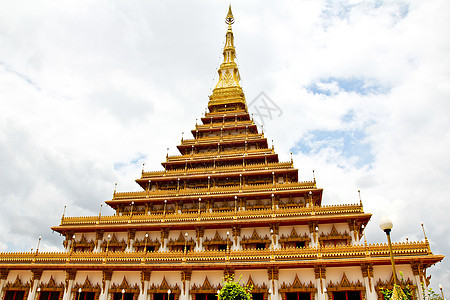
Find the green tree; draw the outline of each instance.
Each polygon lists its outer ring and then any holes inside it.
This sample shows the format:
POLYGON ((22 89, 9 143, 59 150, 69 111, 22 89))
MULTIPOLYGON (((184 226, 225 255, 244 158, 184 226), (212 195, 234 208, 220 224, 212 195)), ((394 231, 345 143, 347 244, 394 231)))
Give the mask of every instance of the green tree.
POLYGON ((252 296, 251 291, 253 287, 248 285, 242 286, 240 284, 240 278, 236 283, 234 280, 234 275, 232 275, 223 277, 223 285, 222 289, 218 292, 218 300, 252 300, 252 296))

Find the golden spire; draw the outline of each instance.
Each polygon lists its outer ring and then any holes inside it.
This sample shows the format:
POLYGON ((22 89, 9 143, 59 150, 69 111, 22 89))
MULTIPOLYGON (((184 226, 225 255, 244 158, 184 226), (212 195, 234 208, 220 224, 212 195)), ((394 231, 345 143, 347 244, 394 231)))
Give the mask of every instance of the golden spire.
POLYGON ((213 93, 210 97, 209 107, 216 105, 223 105, 231 103, 240 103, 246 106, 244 95, 241 87, 239 83, 240 77, 237 65, 235 61, 236 53, 235 55, 234 38, 231 24, 232 25, 235 20, 232 13, 231 4, 224 22, 228 25, 225 44, 223 51, 224 59, 218 71, 219 75, 219 80, 213 91, 213 93))
POLYGON ((231 24, 235 23, 234 22, 234 19, 231 8, 231 4, 230 3, 228 13, 225 21, 226 23, 227 24, 231 26, 231 24))

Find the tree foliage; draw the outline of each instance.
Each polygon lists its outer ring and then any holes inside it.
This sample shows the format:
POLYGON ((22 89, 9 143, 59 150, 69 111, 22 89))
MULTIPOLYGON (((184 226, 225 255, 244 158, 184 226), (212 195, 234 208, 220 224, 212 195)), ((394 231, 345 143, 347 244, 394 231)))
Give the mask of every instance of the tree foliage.
POLYGON ((240 284, 240 278, 236 283, 234 280, 234 275, 228 275, 223 278, 223 285, 222 289, 218 292, 218 300, 252 300, 252 296, 251 291, 253 287, 248 285, 242 286, 240 284))

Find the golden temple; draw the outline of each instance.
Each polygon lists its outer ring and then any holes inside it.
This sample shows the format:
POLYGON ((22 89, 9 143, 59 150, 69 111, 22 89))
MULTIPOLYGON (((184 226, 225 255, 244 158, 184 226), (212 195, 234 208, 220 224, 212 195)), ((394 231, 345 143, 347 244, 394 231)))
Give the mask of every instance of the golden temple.
MULTIPOLYGON (((114 192, 113 198, 106 202, 117 213, 108 216, 62 217, 60 225, 51 228, 64 236, 64 252, 44 252, 0 253, 0 291, 3 300, 179 300, 214 300, 220 287, 223 276, 232 274, 242 278, 241 283, 251 283, 254 300, 327 300, 382 299, 381 288, 393 287, 393 279, 388 244, 369 244, 361 239, 372 214, 364 212, 362 203, 343 205, 322 205, 322 189, 317 187, 315 180, 300 183, 292 161, 280 162, 276 153, 249 114, 235 58, 236 54, 232 26, 234 19, 230 6, 226 19, 227 29, 223 54, 224 59, 218 71, 219 79, 209 99, 207 111, 192 131, 193 139, 181 139, 178 156, 166 156, 162 171, 147 172, 143 170, 141 177, 135 180, 143 190, 135 192, 114 192)), ((429 241, 393 243, 393 251, 397 267, 404 275, 404 283, 412 286, 414 299, 424 300, 428 295, 422 293, 421 285, 428 285, 426 269, 443 259, 443 255, 436 255, 431 252, 429 241)))

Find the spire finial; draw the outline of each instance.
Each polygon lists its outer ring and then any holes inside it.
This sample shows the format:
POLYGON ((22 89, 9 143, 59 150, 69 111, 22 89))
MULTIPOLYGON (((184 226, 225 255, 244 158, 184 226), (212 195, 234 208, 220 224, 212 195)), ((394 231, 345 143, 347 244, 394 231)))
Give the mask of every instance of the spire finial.
POLYGON ((226 24, 231 25, 234 23, 234 19, 231 8, 231 4, 230 3, 229 8, 225 21, 226 24))

